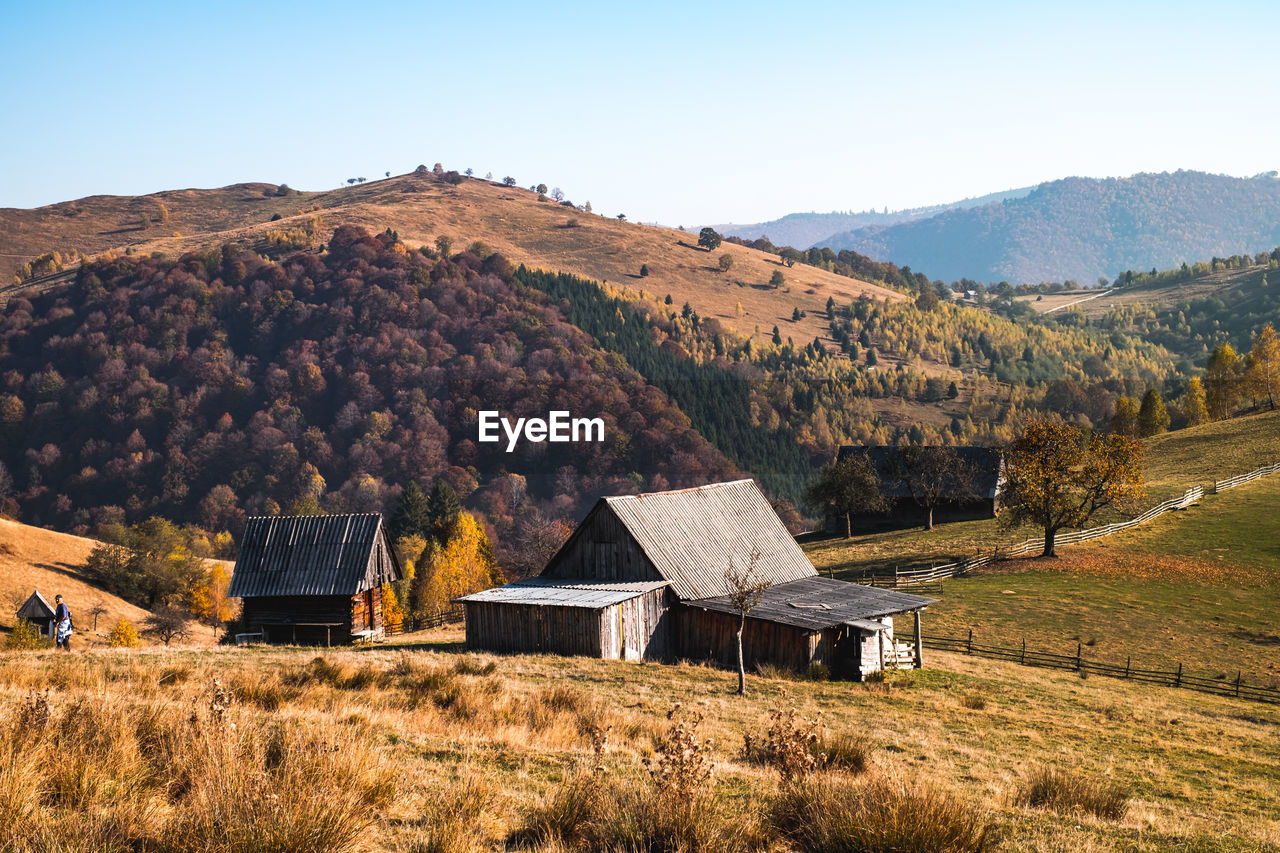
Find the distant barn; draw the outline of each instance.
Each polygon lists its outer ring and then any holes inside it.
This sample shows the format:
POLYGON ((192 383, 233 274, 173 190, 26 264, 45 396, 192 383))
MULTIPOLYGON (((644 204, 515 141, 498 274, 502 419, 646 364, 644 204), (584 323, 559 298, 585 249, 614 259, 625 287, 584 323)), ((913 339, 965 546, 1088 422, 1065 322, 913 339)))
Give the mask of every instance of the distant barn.
MULTIPOLYGON (((882 492, 889 500, 889 507, 881 512, 852 514, 849 520, 852 529, 858 530, 910 528, 926 524, 927 512, 917 504, 908 490, 896 482, 894 474, 901 453, 899 446, 845 446, 840 448, 837 458, 843 460, 852 457, 865 459, 881 479, 882 492)), ((933 510, 934 523, 941 523, 995 518, 999 510, 999 490, 1003 475, 1003 456, 998 448, 971 446, 953 447, 959 461, 968 467, 974 476, 973 494, 946 498, 933 510)), ((845 518, 828 516, 825 526, 829 533, 844 533, 845 518)))
POLYGON ((745 480, 681 490, 600 499, 539 577, 464 597, 468 647, 498 651, 545 652, 634 660, 698 659, 735 664, 737 617, 728 598, 733 589, 726 575, 731 566, 741 574, 754 564, 754 578, 770 583, 760 604, 749 614, 743 650, 748 666, 768 662, 800 671, 818 662, 840 677, 856 678, 909 658, 919 666, 919 612, 933 600, 820 577, 754 482, 745 480), (905 648, 893 641, 893 616, 914 613, 917 642, 905 648))
POLYGON ((16 611, 16 619, 24 620, 35 626, 40 634, 49 637, 54 637, 56 615, 54 609, 38 590, 35 590, 22 606, 16 611))
POLYGON ((379 514, 276 517, 252 517, 245 528, 228 595, 243 599, 243 622, 249 632, 261 633, 264 643, 334 644, 383 637, 388 626, 383 609, 382 586, 401 579, 402 571, 379 514))

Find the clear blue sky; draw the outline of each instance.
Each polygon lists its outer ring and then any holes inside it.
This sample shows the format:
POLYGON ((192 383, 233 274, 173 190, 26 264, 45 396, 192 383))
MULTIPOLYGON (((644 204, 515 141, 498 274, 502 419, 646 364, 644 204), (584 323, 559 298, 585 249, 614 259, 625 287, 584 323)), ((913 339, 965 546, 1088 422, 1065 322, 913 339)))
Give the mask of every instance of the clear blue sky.
POLYGON ((402 173, 426 162, 556 186, 600 212, 673 225, 757 221, 796 211, 920 206, 1071 175, 1104 176, 1188 168, 1246 176, 1280 167, 1279 53, 1270 46, 1280 20, 1280 3, 1096 3, 482 3, 247 3, 243 4, 25 3, 0 2, 0 206, 29 207, 100 193, 128 194, 247 181, 285 182, 300 189, 331 189, 348 177, 402 173))

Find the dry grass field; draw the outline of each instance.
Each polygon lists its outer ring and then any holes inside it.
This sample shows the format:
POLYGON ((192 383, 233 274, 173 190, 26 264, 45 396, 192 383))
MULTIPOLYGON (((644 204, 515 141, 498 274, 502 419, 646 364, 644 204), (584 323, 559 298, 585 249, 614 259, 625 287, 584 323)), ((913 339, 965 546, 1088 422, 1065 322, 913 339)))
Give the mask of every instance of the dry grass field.
POLYGON ((671 228, 628 223, 538 199, 536 193, 476 179, 454 186, 433 177, 410 174, 331 191, 278 196, 270 184, 240 184, 219 189, 169 191, 141 197, 92 197, 31 210, 0 209, 0 271, 5 278, 29 259, 52 250, 93 254, 129 247, 136 253, 161 252, 171 256, 228 242, 263 244, 267 230, 286 230, 318 214, 321 239, 341 224, 357 224, 377 233, 391 227, 409 246, 433 245, 438 236, 450 238, 455 252, 480 239, 516 263, 586 277, 662 297, 670 293, 678 306, 687 300, 703 317, 715 317, 740 333, 769 336, 775 324, 801 344, 828 334, 823 319, 828 297, 842 304, 864 294, 879 300, 905 298, 894 291, 803 265, 785 269, 775 256, 726 243, 712 253, 697 248, 697 234, 671 228), (163 204, 169 218, 142 228, 141 215, 158 211, 163 204), (777 291, 766 284, 778 269, 785 273, 786 285, 777 291), (721 254, 730 254, 735 261, 730 272, 721 272, 716 264, 721 254), (809 312, 805 319, 791 323, 794 308, 809 312), (652 274, 641 280, 640 265, 647 265, 652 274))
POLYGON ((1254 267, 1243 270, 1220 270, 1186 282, 1133 286, 1100 292, 1092 291, 1077 291, 1043 295, 1042 299, 1033 294, 1017 297, 1040 313, 1067 310, 1079 310, 1085 317, 1098 318, 1105 316, 1110 309, 1125 306, 1138 307, 1147 306, 1156 307, 1214 296, 1240 285, 1257 274, 1258 268, 1254 267))
POLYGON ((1280 849, 1280 708, 943 654, 930 654, 927 670, 891 674, 884 682, 858 685, 753 675, 746 699, 733 696, 734 674, 701 666, 641 664, 536 656, 479 656, 463 653, 458 633, 435 632, 393 646, 364 649, 105 650, 60 657, 48 652, 0 654, 0 812, 0 850, 426 851, 541 850, 1271 851, 1280 849), (744 735, 753 736, 753 758, 744 757, 744 735), (796 711, 771 726, 771 711, 796 711))

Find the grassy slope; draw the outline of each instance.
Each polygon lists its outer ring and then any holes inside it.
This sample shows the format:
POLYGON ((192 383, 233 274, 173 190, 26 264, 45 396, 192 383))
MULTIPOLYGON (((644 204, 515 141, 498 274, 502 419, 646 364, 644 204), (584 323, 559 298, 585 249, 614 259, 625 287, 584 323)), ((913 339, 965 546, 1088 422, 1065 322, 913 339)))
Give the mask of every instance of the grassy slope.
MULTIPOLYGON (((1165 668, 1182 664, 1199 671, 1233 676, 1238 668, 1262 681, 1280 680, 1280 636, 1275 617, 1280 600, 1280 515, 1272 510, 1280 501, 1280 477, 1260 479, 1219 495, 1208 495, 1196 506, 1111 537, 1061 549, 1062 558, 1048 565, 1036 559, 998 564, 979 575, 947 582, 927 617, 927 631, 960 634, 973 627, 976 635, 1015 646, 1025 637, 1029 645, 1074 653, 1076 642, 1091 643, 1089 652, 1105 659, 1122 661, 1127 656, 1165 668)), ((1280 458, 1280 413, 1265 413, 1167 434, 1149 440, 1144 464, 1152 503, 1230 473, 1242 473, 1280 458)), ((806 551, 820 569, 855 579, 864 569, 940 563, 1035 533, 1028 530, 1007 533, 990 521, 940 526, 932 532, 904 531, 806 543, 806 551)))
MULTIPOLYGON (((80 574, 79 570, 98 541, 21 524, 7 519, 0 519, 0 603, 0 628, 7 633, 13 626, 16 608, 37 588, 52 605, 55 594, 62 594, 72 610, 77 632, 76 647, 102 645, 106 643, 105 636, 120 618, 125 618, 138 627, 148 612, 98 588, 80 574), (108 612, 99 618, 96 636, 89 610, 100 599, 108 612)), ((195 628, 187 642, 203 645, 213 641, 210 629, 195 628)))
MULTIPOLYGON (((54 707, 65 708, 84 690, 100 701, 201 707, 214 677, 249 701, 231 708, 233 716, 297 719, 340 737, 366 737, 392 766, 399 790, 368 836, 371 850, 408 849, 419 837, 424 804, 460 778, 482 776, 501 792, 486 818, 484 849, 496 849, 527 807, 553 790, 574 767, 594 763, 583 723, 612 726, 604 764, 609 774, 643 776, 640 761, 666 726, 665 714, 676 702, 705 716, 701 734, 712 738, 717 790, 754 821, 775 789, 773 773, 738 760, 744 732, 762 733, 773 708, 794 707, 807 717, 822 711, 825 730, 862 732, 870 742, 874 772, 940 783, 990 815, 1002 828, 999 850, 1275 850, 1280 838, 1280 784, 1273 769, 1280 760, 1280 710, 1213 697, 940 654, 931 656, 929 670, 896 675, 885 685, 796 682, 752 676, 746 700, 731 696, 734 674, 694 665, 649 665, 537 656, 501 657, 495 675, 446 676, 427 692, 458 683, 469 698, 444 710, 397 687, 365 682, 352 690, 316 683, 293 688, 316 650, 219 649, 200 652, 100 653, 63 660, 44 655, 0 657, 0 707, 19 701, 31 689, 55 685, 54 707), (1134 800, 1124 820, 1108 822, 1012 806, 1012 795, 1031 768, 1042 762, 1115 780, 1131 789, 1134 800), (281 703, 279 709, 254 707, 253 698, 281 703)), ((443 669, 459 661, 460 634, 435 634, 405 650, 329 651, 324 657, 348 674, 366 665, 372 673, 408 664, 443 669)))
POLYGON ((1156 284, 1133 286, 1110 290, 1100 295, 1095 291, 1078 291, 1044 295, 1041 300, 1036 293, 1017 297, 1041 313, 1070 308, 1092 318, 1102 318, 1112 307, 1129 306, 1164 307, 1181 302, 1213 296, 1220 296, 1227 291, 1240 286, 1258 274, 1260 267, 1253 266, 1242 270, 1220 270, 1200 276, 1188 281, 1170 284, 1156 284))
POLYGON ((758 327, 767 338, 775 324, 801 344, 826 333, 824 309, 829 296, 846 303, 863 293, 877 299, 902 299, 897 292, 802 265, 785 270, 774 256, 727 243, 711 254, 694 247, 696 235, 669 228, 628 223, 536 200, 536 193, 473 179, 454 187, 429 177, 407 175, 327 192, 298 194, 282 198, 263 194, 274 188, 266 184, 243 184, 212 190, 181 190, 140 197, 98 196, 32 210, 0 209, 0 269, 6 284, 10 273, 28 259, 51 249, 92 253, 129 246, 139 253, 162 252, 172 255, 229 241, 261 242, 267 230, 292 228, 314 212, 322 217, 322 234, 341 224, 358 224, 376 232, 392 227, 410 246, 433 245, 437 235, 452 238, 455 252, 479 238, 519 264, 572 273, 660 296, 670 293, 678 306, 687 300, 703 317, 715 317, 746 335, 758 327), (140 228, 140 213, 157 210, 162 202, 170 212, 170 221, 140 228), (774 271, 783 269, 787 286, 775 291, 765 286, 774 271), (720 255, 728 253, 735 259, 731 272, 722 274, 715 266, 720 255), (795 307, 810 312, 805 320, 790 322, 795 307), (639 278, 640 265, 648 264, 652 275, 639 278), (736 303, 742 303, 744 316, 737 316, 736 303), (276 213, 284 219, 269 222, 276 213))

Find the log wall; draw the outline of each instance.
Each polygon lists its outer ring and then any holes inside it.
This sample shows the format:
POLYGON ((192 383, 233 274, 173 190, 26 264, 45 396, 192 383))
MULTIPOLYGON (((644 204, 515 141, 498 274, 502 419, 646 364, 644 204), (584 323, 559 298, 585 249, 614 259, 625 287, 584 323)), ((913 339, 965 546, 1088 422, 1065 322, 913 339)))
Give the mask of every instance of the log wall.
POLYGON ((543 574, 547 577, 574 579, 593 579, 627 581, 659 581, 664 579, 657 571, 622 523, 606 508, 601 508, 590 515, 565 552, 552 562, 543 574))
MULTIPOLYGON (((709 660, 734 669, 737 665, 736 633, 739 623, 738 616, 682 605, 677 612, 675 622, 675 655, 693 660, 709 660)), ((805 671, 818 653, 822 633, 781 624, 748 618, 743 637, 744 662, 748 668, 760 663, 769 663, 799 671, 805 671)))

